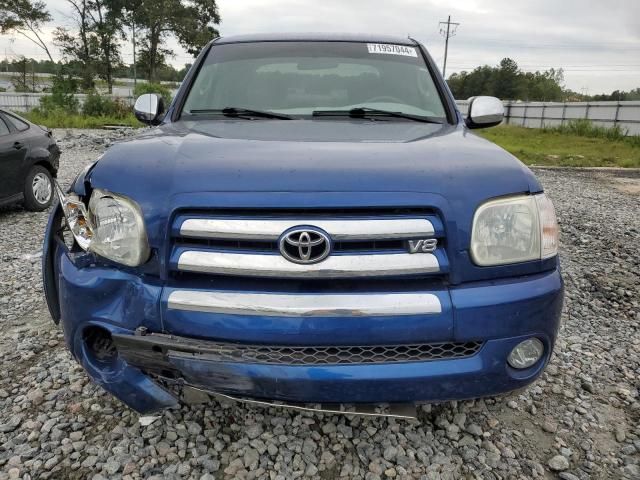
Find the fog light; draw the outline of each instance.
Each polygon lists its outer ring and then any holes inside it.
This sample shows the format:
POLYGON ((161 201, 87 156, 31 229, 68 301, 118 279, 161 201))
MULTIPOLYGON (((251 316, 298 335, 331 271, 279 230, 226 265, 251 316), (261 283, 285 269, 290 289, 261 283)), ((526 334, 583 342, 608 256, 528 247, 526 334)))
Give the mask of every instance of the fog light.
POLYGON ((97 362, 105 365, 114 364, 117 358, 118 353, 110 332, 103 328, 96 326, 88 326, 83 332, 83 337, 89 353, 90 353, 97 362))
POLYGON ((523 369, 528 368, 535 364, 542 356, 544 352, 544 347, 542 342, 536 338, 530 338, 519 343, 510 353, 507 360, 510 366, 516 369, 523 369))

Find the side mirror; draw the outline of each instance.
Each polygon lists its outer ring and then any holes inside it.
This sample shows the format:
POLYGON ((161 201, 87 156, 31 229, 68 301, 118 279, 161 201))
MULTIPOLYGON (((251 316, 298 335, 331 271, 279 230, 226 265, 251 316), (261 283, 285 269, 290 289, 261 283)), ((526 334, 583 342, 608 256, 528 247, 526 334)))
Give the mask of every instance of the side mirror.
POLYGON ((498 98, 487 96, 477 96, 470 99, 466 121, 468 128, 474 129, 491 127, 501 123, 504 116, 504 107, 502 103, 498 98))
POLYGON ((138 120, 149 125, 158 125, 164 113, 164 103, 162 97, 156 94, 143 94, 137 98, 134 107, 134 114, 138 120))

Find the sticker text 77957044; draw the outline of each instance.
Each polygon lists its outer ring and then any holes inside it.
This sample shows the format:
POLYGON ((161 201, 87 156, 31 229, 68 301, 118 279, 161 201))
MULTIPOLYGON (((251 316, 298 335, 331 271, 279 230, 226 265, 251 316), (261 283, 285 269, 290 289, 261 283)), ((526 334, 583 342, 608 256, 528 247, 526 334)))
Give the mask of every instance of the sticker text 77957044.
POLYGON ((417 52, 415 48, 409 46, 390 44, 367 44, 368 52, 372 54, 382 54, 399 55, 413 57, 417 57, 417 52))

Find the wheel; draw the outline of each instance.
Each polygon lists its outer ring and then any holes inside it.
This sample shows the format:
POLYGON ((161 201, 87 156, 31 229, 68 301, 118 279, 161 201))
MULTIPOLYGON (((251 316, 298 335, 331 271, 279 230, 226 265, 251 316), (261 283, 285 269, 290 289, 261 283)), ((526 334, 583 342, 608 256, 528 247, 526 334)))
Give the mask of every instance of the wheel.
POLYGON ((44 167, 36 165, 29 172, 25 180, 24 197, 24 205, 27 210, 34 211, 43 211, 51 205, 53 197, 53 181, 50 172, 44 167))

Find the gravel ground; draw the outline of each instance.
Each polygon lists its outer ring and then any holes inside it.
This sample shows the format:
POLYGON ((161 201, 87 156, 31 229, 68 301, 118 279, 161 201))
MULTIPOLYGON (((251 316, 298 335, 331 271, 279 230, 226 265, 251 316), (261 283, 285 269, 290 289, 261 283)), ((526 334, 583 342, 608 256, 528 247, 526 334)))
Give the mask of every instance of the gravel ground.
MULTIPOLYGON (((640 174, 573 170, 537 170, 538 175, 555 202, 562 228, 562 260, 567 289, 562 330, 555 354, 545 374, 528 390, 502 397, 421 407, 418 421, 337 416, 216 403, 165 411, 149 426, 141 426, 137 415, 92 384, 64 347, 60 330, 51 323, 41 293, 40 254, 47 213, 31 214, 18 207, 0 209, 0 362, 6 373, 0 376, 0 479, 153 478, 231 479, 352 478, 496 479, 547 478, 577 479, 640 478, 640 342, 639 327, 640 174)), ((61 183, 67 185, 82 166, 95 158, 118 133, 56 131, 64 152, 61 161, 61 183)))

